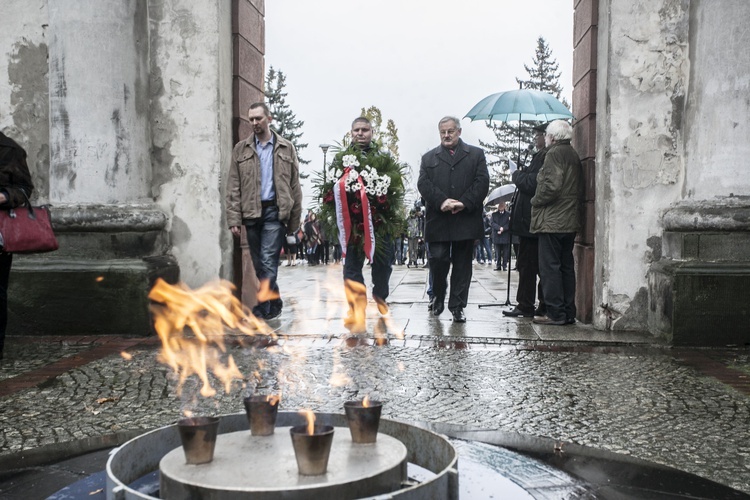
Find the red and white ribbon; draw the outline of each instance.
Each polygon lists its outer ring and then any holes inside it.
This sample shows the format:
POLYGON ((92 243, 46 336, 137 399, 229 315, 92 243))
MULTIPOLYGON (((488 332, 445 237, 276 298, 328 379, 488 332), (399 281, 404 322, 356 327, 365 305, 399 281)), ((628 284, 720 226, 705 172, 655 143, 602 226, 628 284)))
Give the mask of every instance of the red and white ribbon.
MULTIPOLYGON (((343 174, 336 182, 333 189, 336 212, 337 225, 339 230, 339 242, 342 249, 342 256, 345 257, 348 240, 351 233, 351 217, 346 190, 347 179, 352 167, 346 167, 343 174)), ((360 175, 357 179, 359 186, 357 192, 360 198, 364 229, 363 233, 364 253, 370 262, 374 261, 375 245, 375 233, 373 227, 372 216, 364 182, 360 175)))

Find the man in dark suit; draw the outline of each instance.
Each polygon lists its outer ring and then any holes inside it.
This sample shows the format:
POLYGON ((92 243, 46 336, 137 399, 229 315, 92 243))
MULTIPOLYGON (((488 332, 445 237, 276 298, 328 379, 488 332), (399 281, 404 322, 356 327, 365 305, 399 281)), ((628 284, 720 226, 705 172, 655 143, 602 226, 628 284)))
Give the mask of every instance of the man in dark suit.
POLYGON ((537 285, 537 277, 539 273, 538 246, 538 236, 530 232, 531 212, 531 200, 536 191, 538 173, 544 163, 547 150, 544 137, 547 124, 543 124, 534 128, 535 132, 535 145, 536 151, 529 166, 512 172, 512 180, 515 184, 517 189, 511 220, 511 228, 514 236, 519 236, 519 250, 517 254, 516 265, 519 273, 517 294, 516 296, 517 306, 510 310, 503 311, 503 315, 513 317, 525 317, 544 316, 546 312, 541 284, 537 285), (535 309, 535 299, 538 294, 539 307, 535 309))
POLYGON ((433 293, 432 312, 436 317, 443 312, 445 298, 448 286, 447 279, 451 265, 449 308, 456 322, 466 322, 464 310, 467 304, 472 272, 472 257, 475 240, 482 239, 484 234, 483 213, 483 202, 489 190, 489 175, 483 150, 466 144, 460 139, 461 125, 456 117, 445 117, 438 123, 441 145, 422 156, 418 184, 418 189, 425 203, 426 212, 424 238, 428 245, 430 256, 429 261, 430 269, 433 274, 433 293))
POLYGON ((498 204, 497 210, 493 212, 491 221, 492 235, 492 241, 495 247, 497 260, 495 270, 506 270, 509 263, 511 238, 509 230, 510 224, 510 214, 506 209, 506 203, 502 202, 498 204))

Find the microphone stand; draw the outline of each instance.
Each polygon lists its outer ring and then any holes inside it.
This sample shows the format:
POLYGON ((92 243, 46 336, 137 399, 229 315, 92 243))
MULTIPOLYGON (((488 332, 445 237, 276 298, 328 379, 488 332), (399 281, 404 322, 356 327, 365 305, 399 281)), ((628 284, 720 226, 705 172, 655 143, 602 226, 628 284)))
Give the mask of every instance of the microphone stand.
MULTIPOLYGON (((510 291, 511 275, 512 269, 510 256, 513 243, 513 237, 512 224, 509 224, 508 232, 510 241, 509 243, 508 258, 507 266, 508 264, 507 288, 506 300, 504 304, 495 303, 479 304, 477 308, 500 306, 511 306, 515 305, 510 300, 510 291)), ((520 155, 519 158, 519 165, 524 165, 524 169, 529 153, 533 150, 533 145, 526 149, 526 154, 522 163, 520 161, 520 155)), ((515 209, 515 204, 518 193, 518 189, 517 187, 511 200, 511 205, 512 209, 515 209)), ((498 256, 501 261, 503 256, 498 256)), ((516 263, 517 261, 517 254, 516 256, 516 263)))

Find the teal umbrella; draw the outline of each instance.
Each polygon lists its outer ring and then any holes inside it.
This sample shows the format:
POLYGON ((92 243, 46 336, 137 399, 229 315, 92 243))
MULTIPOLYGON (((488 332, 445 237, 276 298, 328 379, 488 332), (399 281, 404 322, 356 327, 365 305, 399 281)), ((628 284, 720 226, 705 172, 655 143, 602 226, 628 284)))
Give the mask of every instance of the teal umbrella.
POLYGON ((483 120, 504 122, 513 121, 551 121, 557 119, 568 119, 573 118, 572 113, 559 101, 551 94, 536 90, 526 89, 515 90, 497 93, 484 98, 471 109, 465 116, 473 120, 483 120))
POLYGON ((519 145, 519 162, 521 151, 520 143, 521 137, 521 121, 542 121, 547 122, 558 119, 572 119, 573 115, 566 107, 551 94, 537 90, 527 89, 517 89, 493 94, 483 99, 472 108, 465 116, 473 121, 478 120, 505 122, 518 121, 519 125, 518 131, 519 145))

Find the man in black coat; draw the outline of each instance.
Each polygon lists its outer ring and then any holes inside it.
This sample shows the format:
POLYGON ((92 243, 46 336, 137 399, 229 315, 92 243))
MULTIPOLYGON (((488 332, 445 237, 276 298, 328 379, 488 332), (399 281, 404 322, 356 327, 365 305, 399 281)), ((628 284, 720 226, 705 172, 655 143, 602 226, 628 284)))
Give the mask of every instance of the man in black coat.
POLYGON ((516 299, 517 305, 514 309, 503 311, 503 315, 513 317, 525 317, 544 316, 546 312, 541 285, 538 286, 539 307, 535 310, 535 298, 537 287, 537 278, 539 274, 538 237, 530 232, 531 212, 531 199, 535 193, 537 185, 536 177, 544 162, 547 150, 544 137, 547 124, 535 127, 535 145, 537 150, 527 168, 516 170, 512 175, 512 181, 516 185, 517 191, 511 217, 511 228, 513 235, 519 236, 519 246, 516 264, 519 275, 519 279, 516 299))
POLYGON ((495 270, 506 270, 509 264, 511 239, 509 230, 510 226, 510 214, 506 209, 506 202, 499 203, 496 211, 492 213, 491 225, 492 231, 492 241, 495 247, 497 260, 495 270))
POLYGON ((426 212, 424 238, 429 248, 429 263, 433 278, 433 293, 432 312, 436 317, 443 312, 449 271, 452 263, 448 307, 456 322, 466 322, 464 310, 467 304, 472 272, 472 257, 475 240, 482 239, 484 234, 483 213, 483 202, 489 190, 489 175, 483 150, 466 144, 460 139, 461 131, 460 121, 454 117, 445 117, 438 123, 441 145, 422 156, 418 184, 418 189, 425 203, 426 212))

